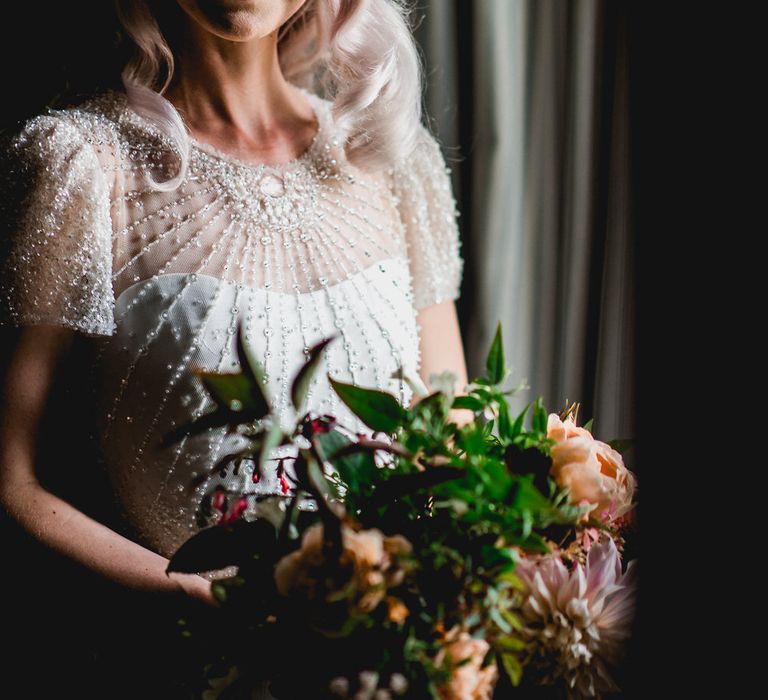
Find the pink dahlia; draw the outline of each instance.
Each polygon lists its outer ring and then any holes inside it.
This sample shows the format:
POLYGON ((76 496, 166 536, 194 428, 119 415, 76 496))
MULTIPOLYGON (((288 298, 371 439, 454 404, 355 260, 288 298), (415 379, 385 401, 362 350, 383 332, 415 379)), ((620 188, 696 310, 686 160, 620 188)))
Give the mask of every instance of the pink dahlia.
POLYGON ((619 552, 613 540, 609 538, 590 547, 584 567, 577 563, 570 572, 557 554, 527 556, 519 562, 515 570, 528 589, 519 613, 524 628, 519 632, 529 644, 528 658, 524 659, 525 673, 534 672, 540 684, 549 685, 564 680, 570 698, 600 697, 600 693, 620 690, 607 671, 620 660, 625 640, 630 636, 635 604, 636 559, 629 562, 624 573, 619 552))

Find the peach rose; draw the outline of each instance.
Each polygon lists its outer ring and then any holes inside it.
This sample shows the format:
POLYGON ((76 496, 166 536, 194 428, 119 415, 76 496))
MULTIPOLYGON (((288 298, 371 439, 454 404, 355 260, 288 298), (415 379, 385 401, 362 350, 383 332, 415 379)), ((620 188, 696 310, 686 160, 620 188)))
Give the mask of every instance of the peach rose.
MULTIPOLYGON (((552 464, 549 472, 560 488, 568 487, 570 491, 570 502, 577 504, 584 502, 598 506, 593 510, 599 517, 612 519, 620 516, 633 507, 633 500, 636 487, 636 477, 625 467, 621 454, 607 444, 595 439, 590 432, 582 427, 576 426, 570 416, 563 422, 555 412, 548 416, 547 436, 556 442, 551 448, 552 464)), ((590 514, 585 514, 583 520, 587 520, 590 514)))
POLYGON ((446 654, 450 657, 453 666, 469 656, 470 661, 454 669, 450 681, 437 689, 439 696, 442 700, 490 700, 498 677, 498 670, 495 660, 481 669, 482 662, 490 647, 486 640, 474 638, 465 630, 455 626, 446 635, 447 644, 440 649, 434 659, 436 666, 444 664, 446 654))
MULTIPOLYGON (((351 572, 348 581, 336 584, 341 587, 352 582, 355 595, 355 607, 364 612, 370 612, 385 598, 388 588, 401 584, 405 574, 398 561, 398 557, 409 553, 412 549, 410 542, 400 535, 386 536, 378 529, 356 531, 344 524, 342 528, 343 551, 341 557, 343 563, 348 564, 351 572)), ((283 557, 277 564, 274 574, 277 589, 283 596, 300 595, 309 599, 324 597, 328 591, 321 591, 321 587, 327 584, 325 574, 326 569, 323 552, 324 537, 322 523, 318 521, 304 531, 300 548, 283 557)))

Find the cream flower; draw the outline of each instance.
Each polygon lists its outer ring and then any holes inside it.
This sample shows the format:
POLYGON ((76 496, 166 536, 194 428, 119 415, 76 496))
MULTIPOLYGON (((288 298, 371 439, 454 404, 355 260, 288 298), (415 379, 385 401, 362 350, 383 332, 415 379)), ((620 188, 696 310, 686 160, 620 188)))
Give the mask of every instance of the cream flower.
POLYGON ((486 640, 472 637, 467 630, 454 626, 446 635, 447 643, 436 653, 434 661, 437 666, 441 666, 446 660, 446 656, 450 657, 450 661, 453 667, 464 659, 469 658, 469 662, 455 668, 448 683, 436 689, 441 700, 490 700, 498 678, 498 667, 494 661, 481 668, 482 662, 490 647, 486 640))
POLYGON ((518 613, 524 628, 518 633, 529 645, 529 656, 523 660, 527 673, 535 672, 538 682, 548 685, 564 680, 570 698, 596 697, 600 693, 620 690, 609 675, 608 668, 619 661, 623 643, 630 634, 634 612, 636 560, 630 561, 623 575, 620 555, 613 539, 590 546, 585 567, 577 563, 570 572, 557 555, 537 555, 523 558, 516 566, 515 573, 526 585, 526 597, 518 613))
MULTIPOLYGON (((575 425, 570 416, 563 422, 555 412, 548 416, 547 437, 556 442, 551 448, 552 465, 549 472, 560 488, 570 488, 569 500, 577 505, 583 501, 597 505, 593 512, 603 520, 618 518, 632 508, 637 484, 635 475, 625 467, 621 454, 607 444, 595 439, 589 431, 575 425)), ((588 520, 589 514, 585 514, 583 520, 588 520)))

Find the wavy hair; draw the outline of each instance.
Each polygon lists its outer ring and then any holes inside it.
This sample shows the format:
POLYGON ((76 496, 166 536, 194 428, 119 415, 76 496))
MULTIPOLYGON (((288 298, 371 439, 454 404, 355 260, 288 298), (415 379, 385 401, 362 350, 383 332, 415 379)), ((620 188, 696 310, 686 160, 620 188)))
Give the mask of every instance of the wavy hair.
MULTIPOLYGON (((278 30, 278 60, 285 79, 296 85, 320 93, 332 102, 332 116, 344 135, 344 153, 351 164, 366 170, 389 167, 415 149, 422 113, 424 67, 421 54, 412 33, 406 0, 307 0, 278 30)), ((151 0, 115 0, 118 18, 134 49, 122 72, 122 81, 131 107, 152 122, 176 144, 180 157, 179 169, 173 178, 160 182, 152 180, 154 188, 165 191, 177 188, 187 172, 190 149, 189 133, 179 113, 163 95, 174 75, 175 57, 172 47, 177 39, 168 12, 179 11, 174 2, 151 0)))

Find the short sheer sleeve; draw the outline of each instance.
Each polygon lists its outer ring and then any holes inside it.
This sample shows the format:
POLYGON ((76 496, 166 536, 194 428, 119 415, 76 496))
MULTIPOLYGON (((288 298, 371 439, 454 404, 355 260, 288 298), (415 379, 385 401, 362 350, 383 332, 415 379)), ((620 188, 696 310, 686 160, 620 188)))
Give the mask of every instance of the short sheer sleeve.
POLYGON ((424 125, 420 125, 418 144, 410 156, 393 167, 393 187, 404 228, 410 268, 413 280, 414 306, 417 310, 432 304, 459 298, 464 262, 461 253, 461 241, 457 219, 459 215, 452 189, 449 172, 439 145, 435 138, 424 125))
POLYGON ((93 146, 75 123, 62 116, 47 114, 30 119, 18 134, 6 140, 0 172, 0 325, 16 326, 46 324, 66 326, 92 336, 112 335, 116 332, 112 280, 112 231, 110 209, 110 188, 93 146))

